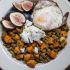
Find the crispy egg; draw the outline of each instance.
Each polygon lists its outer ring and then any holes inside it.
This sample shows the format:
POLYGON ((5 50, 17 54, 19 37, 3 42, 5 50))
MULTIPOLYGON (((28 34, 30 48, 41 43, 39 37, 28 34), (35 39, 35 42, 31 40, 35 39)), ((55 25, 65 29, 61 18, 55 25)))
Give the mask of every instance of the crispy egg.
POLYGON ((39 5, 38 3, 34 11, 33 16, 33 21, 34 25, 42 29, 43 30, 49 30, 60 27, 62 25, 63 21, 63 15, 61 9, 55 4, 57 3, 53 4, 55 3, 52 4, 51 2, 47 1, 41 1, 39 5), (40 4, 40 8, 39 6, 40 4), (43 2, 43 3, 42 4, 42 2, 43 2), (39 8, 38 9, 38 7, 39 7, 39 8), (37 8, 37 9, 36 10, 36 8, 37 8))

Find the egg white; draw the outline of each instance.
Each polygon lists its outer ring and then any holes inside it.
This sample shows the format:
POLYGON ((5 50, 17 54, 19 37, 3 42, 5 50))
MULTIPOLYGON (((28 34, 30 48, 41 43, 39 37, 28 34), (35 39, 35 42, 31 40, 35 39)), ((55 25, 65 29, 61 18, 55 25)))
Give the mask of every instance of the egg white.
POLYGON ((35 11, 34 10, 33 17, 33 21, 34 25, 42 29, 43 30, 49 30, 60 27, 62 24, 63 20, 63 16, 62 12, 58 6, 54 6, 53 5, 49 6, 46 6, 42 8, 35 11))

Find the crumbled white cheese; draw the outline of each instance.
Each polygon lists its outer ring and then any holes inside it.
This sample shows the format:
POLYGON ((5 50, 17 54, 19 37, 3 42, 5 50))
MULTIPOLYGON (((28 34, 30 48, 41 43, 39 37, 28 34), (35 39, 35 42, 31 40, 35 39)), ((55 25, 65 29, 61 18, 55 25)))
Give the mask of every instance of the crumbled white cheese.
POLYGON ((38 53, 38 47, 35 47, 34 50, 35 53, 38 53))
POLYGON ((28 20, 26 20, 25 27, 28 27, 32 25, 32 22, 28 20))
POLYGON ((25 52, 25 48, 22 48, 20 49, 23 54, 25 52))
POLYGON ((44 31, 43 31, 36 27, 32 25, 33 26, 26 27, 21 34, 22 35, 20 35, 25 43, 32 43, 34 41, 38 41, 36 42, 40 41, 40 39, 46 36, 44 31))

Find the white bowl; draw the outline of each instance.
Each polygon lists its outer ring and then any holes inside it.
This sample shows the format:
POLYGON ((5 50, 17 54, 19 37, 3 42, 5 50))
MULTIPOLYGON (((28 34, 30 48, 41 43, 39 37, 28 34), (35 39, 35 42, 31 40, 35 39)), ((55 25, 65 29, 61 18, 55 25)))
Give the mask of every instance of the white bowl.
MULTIPOLYGON (((3 44, 2 42, 0 37, 0 67, 3 67, 4 70, 29 70, 27 69, 32 70, 64 70, 65 67, 68 67, 66 66, 70 64, 70 36, 69 38, 70 34, 70 31, 69 31, 67 40, 68 42, 65 48, 60 52, 59 53, 56 59, 53 60, 45 64, 41 64, 35 65, 37 66, 33 69, 30 68, 21 62, 11 57, 11 55, 3 45, 3 44)), ((16 0, 12 0, 1 0, 0 3, 0 21, 1 19, 7 12, 11 7, 12 6, 12 2, 15 1, 16 0)), ((69 3, 66 2, 66 0, 55 0, 59 5, 63 12, 64 13, 69 12, 70 11, 70 7, 69 3)), ((69 18, 70 20, 70 14, 68 20, 68 25, 70 29, 70 23, 69 25, 70 21, 69 18)), ((1 25, 0 27, 0 36, 1 38, 2 30, 1 25)), ((17 0, 16 1, 20 1, 22 0, 17 0)))
POLYGON ((70 6, 70 1, 66 0, 67 4, 69 4, 70 6))

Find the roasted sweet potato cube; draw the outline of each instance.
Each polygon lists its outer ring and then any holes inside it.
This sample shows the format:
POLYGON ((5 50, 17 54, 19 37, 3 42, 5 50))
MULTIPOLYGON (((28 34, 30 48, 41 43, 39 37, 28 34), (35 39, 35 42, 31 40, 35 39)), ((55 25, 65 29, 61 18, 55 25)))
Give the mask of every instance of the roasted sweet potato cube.
POLYGON ((19 54, 21 52, 19 47, 15 47, 14 49, 14 53, 19 54))
POLYGON ((17 56, 16 54, 16 59, 21 60, 19 59, 23 59, 24 55, 25 54, 18 54, 17 56))
POLYGON ((8 35, 7 34, 4 38, 5 43, 10 44, 12 41, 11 37, 8 35))
POLYGON ((54 43, 54 39, 51 37, 48 38, 48 43, 51 44, 53 44, 54 43))
POLYGON ((65 37, 67 37, 67 32, 65 31, 61 31, 60 34, 65 37))
POLYGON ((26 51, 30 53, 34 52, 33 51, 33 46, 30 46, 26 48, 26 51))
POLYGON ((31 54, 25 54, 24 57, 24 61, 29 61, 31 57, 31 54))
POLYGON ((50 50, 50 55, 49 56, 54 59, 55 57, 56 59, 57 53, 58 52, 56 52, 52 50, 51 52, 50 50))
POLYGON ((32 68, 34 68, 36 64, 36 61, 34 60, 29 60, 27 63, 28 66, 32 68))

